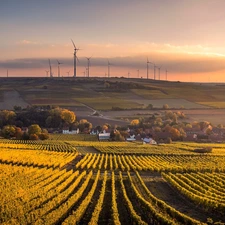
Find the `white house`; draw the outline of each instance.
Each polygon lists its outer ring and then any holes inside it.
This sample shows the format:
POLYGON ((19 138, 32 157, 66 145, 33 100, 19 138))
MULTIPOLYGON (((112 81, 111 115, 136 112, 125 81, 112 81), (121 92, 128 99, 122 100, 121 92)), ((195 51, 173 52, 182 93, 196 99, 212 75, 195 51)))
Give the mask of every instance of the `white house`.
POLYGON ((151 138, 144 138, 143 140, 143 144, 157 144, 157 142, 151 138))
POLYGON ((136 140, 135 135, 130 135, 130 137, 126 138, 126 141, 135 141, 136 140))
POLYGON ((104 140, 109 140, 110 138, 110 133, 99 133, 98 135, 99 141, 104 140))
POLYGON ((62 132, 64 134, 79 134, 79 128, 76 129, 78 130, 74 130, 70 131, 69 129, 63 129, 62 132))

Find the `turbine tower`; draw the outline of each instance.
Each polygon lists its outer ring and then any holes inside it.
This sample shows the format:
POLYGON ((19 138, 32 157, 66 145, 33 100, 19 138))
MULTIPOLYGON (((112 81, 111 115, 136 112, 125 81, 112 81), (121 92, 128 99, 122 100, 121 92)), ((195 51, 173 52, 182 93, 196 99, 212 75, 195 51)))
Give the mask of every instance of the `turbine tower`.
POLYGON ((168 70, 166 68, 166 82, 167 80, 167 76, 168 70))
POLYGON ((7 78, 9 75, 8 69, 7 68, 7 78))
POLYGON ((147 79, 149 79, 149 63, 152 63, 150 62, 149 61, 147 56, 147 58, 147 79))
POLYGON ((157 67, 154 63, 154 81, 156 78, 156 67, 157 67))
POLYGON ((70 71, 67 72, 69 78, 70 71))
POLYGON ((130 78, 130 72, 128 72, 128 78, 130 78))
POLYGON ((48 76, 49 71, 48 70, 45 71, 46 73, 47 78, 48 76))
POLYGON ((50 73, 50 77, 53 77, 52 69, 51 64, 51 62, 49 58, 49 63, 50 73))
POLYGON ((160 79, 160 70, 162 66, 161 66, 159 68, 158 66, 158 71, 159 81, 160 79))
POLYGON ((87 77, 89 77, 90 73, 90 59, 93 57, 86 57, 87 61, 87 77))
POLYGON ((108 59, 108 79, 110 76, 110 66, 112 65, 109 61, 108 59))
POLYGON ((63 64, 61 63, 57 60, 58 66, 58 77, 60 77, 60 64, 63 64))
POLYGON ((77 59, 78 61, 77 55, 77 51, 81 49, 77 48, 75 44, 71 38, 72 43, 74 47, 74 77, 76 77, 76 73, 77 59))
POLYGON ((137 73, 138 79, 139 77, 139 70, 138 68, 137 73))

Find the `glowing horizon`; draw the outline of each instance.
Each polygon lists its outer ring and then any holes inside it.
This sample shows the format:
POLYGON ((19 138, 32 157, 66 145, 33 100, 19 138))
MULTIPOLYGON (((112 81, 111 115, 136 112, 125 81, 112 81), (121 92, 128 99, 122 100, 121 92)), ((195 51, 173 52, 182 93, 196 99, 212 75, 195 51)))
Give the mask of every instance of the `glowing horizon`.
MULTIPOLYGON (((69 70, 71 77, 73 72, 73 48, 70 38, 72 38, 77 46, 83 50, 77 51, 80 62, 77 66, 77 75, 82 76, 86 66, 85 57, 91 57, 91 75, 96 76, 103 76, 107 71, 107 58, 112 63, 111 76, 126 77, 130 71, 130 77, 137 77, 137 70, 139 69, 139 76, 146 79, 146 63, 147 57, 158 66, 162 66, 161 77, 165 77, 165 70, 168 70, 168 80, 211 82, 225 82, 224 74, 225 70, 225 34, 221 29, 225 23, 225 16, 223 12, 225 2, 221 0, 216 1, 210 0, 188 0, 155 1, 141 2, 137 0, 111 1, 96 0, 92 2, 73 0, 67 0, 63 3, 58 0, 41 0, 37 3, 24 0, 18 1, 12 0, 8 2, 0 3, 0 26, 2 33, 0 40, 0 76, 5 77, 8 69, 10 76, 45 76, 44 70, 48 70, 48 57, 53 61, 54 76, 57 76, 57 70, 56 59, 65 62, 61 67, 61 74, 65 76, 69 70), (52 12, 59 10, 60 17, 52 12)), ((149 78, 152 78, 153 72, 152 65, 149 65, 149 78)))

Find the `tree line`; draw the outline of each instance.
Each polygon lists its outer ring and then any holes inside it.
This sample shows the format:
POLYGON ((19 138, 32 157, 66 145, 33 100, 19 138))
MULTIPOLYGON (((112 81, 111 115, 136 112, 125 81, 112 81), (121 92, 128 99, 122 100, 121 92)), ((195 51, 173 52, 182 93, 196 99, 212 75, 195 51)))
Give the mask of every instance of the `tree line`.
POLYGON ((65 128, 66 129, 75 129, 79 128, 80 131, 83 132, 92 128, 92 124, 84 119, 76 122, 76 116, 74 112, 67 109, 56 107, 52 107, 48 106, 44 107, 33 106, 23 109, 15 105, 14 110, 4 110, 0 111, 0 122, 1 136, 6 138, 29 139, 41 139, 43 140, 49 138, 48 130, 55 131, 60 131, 65 128))

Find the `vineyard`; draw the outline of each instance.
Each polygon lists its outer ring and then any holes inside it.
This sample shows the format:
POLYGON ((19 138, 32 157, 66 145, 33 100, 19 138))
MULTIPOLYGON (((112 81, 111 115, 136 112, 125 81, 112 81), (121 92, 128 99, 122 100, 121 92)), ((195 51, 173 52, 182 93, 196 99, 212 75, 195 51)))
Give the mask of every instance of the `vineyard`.
POLYGON ((195 224, 225 224, 225 157, 223 144, 214 145, 212 153, 203 154, 192 151, 200 145, 180 143, 169 145, 150 146, 137 143, 117 143, 75 140, 61 137, 46 141, 0 140, 0 185, 1 189, 0 198, 0 224, 34 224, 38 225, 61 224, 116 224, 154 224, 158 225, 165 224, 184 224, 188 225, 195 224))

